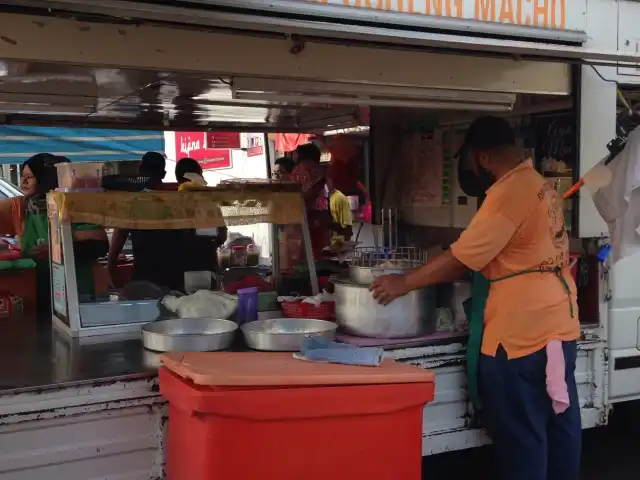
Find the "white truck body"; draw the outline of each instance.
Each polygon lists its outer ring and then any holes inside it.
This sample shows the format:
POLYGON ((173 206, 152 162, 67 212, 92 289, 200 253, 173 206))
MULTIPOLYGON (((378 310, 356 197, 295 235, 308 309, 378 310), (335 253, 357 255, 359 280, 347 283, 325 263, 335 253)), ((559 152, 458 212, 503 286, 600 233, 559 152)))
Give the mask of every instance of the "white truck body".
MULTIPOLYGON (((94 24, 79 27, 76 20, 5 14, 0 16, 3 40, 0 44, 0 58, 26 62, 37 61, 190 72, 220 72, 259 76, 276 76, 325 81, 381 82, 396 85, 452 85, 459 88, 501 91, 509 84, 514 90, 562 93, 562 63, 455 57, 410 50, 396 50, 364 45, 348 46, 309 41, 300 54, 293 53, 289 39, 263 38, 153 26, 94 24), (224 51, 212 56, 204 45, 225 45, 224 51), (49 48, 52 37, 56 39, 57 48, 49 48)), ((103 479, 163 479, 165 408, 154 380, 140 380, 60 388, 49 391, 0 395, 0 475, 8 480, 25 480, 40 476, 72 480, 103 479)), ((640 271, 640 256, 633 256, 601 271, 600 324, 585 330, 580 346, 577 376, 584 428, 605 424, 610 407, 617 402, 640 399, 640 334, 640 295, 635 272, 640 271)), ((533 40, 502 41, 451 34, 429 37, 408 32, 403 36, 385 31, 333 25, 335 37, 347 42, 354 36, 379 41, 384 34, 392 42, 448 47, 466 45, 470 50, 533 55, 540 54, 575 60, 582 58, 615 62, 618 56, 628 61, 638 50, 637 21, 640 17, 640 3, 629 0, 583 0, 571 3, 572 16, 565 29, 585 32, 587 40, 583 47, 561 47, 533 40)), ((434 401, 424 408, 423 455, 475 447, 488 441, 482 430, 471 427, 462 344, 395 350, 392 357, 436 371, 436 393, 434 401)), ((581 66, 579 101, 580 129, 580 171, 581 175, 606 155, 606 144, 615 136, 616 86, 600 77, 628 84, 640 84, 640 70, 633 66, 581 66)), ((583 238, 606 238, 607 230, 586 193, 580 196, 578 235, 583 238)), ((322 27, 277 20, 253 24, 256 29, 317 35, 322 27)), ((77 8, 92 12, 116 8, 118 2, 87 3, 77 8)), ((313 2, 275 1, 264 2, 265 8, 289 3, 308 9, 313 2)), ((406 13, 388 18, 399 23, 416 20, 406 13)), ((473 17, 472 2, 464 1, 464 18, 473 17)), ((516 36, 519 25, 499 25, 516 36)), ((174 21, 189 21, 188 16, 176 17, 174 21)), ((441 20, 452 28, 451 18, 441 20)))

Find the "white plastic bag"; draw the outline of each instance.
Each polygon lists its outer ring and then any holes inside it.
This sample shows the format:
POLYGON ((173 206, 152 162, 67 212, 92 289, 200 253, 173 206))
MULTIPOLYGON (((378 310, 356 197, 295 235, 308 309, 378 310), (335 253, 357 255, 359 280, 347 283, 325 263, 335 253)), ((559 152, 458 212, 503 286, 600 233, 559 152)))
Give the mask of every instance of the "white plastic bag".
POLYGON ((217 291, 200 290, 192 294, 179 297, 168 295, 162 300, 162 304, 169 310, 177 314, 181 318, 206 318, 227 319, 237 310, 238 301, 236 296, 217 291))

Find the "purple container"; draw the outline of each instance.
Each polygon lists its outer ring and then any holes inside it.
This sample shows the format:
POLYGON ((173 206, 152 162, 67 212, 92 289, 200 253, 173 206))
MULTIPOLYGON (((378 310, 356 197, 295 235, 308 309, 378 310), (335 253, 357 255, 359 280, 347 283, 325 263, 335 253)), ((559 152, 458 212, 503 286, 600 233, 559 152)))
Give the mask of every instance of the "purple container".
POLYGON ((237 291, 238 295, 238 300, 237 323, 241 325, 258 319, 258 287, 251 287, 249 288, 240 289, 237 291))

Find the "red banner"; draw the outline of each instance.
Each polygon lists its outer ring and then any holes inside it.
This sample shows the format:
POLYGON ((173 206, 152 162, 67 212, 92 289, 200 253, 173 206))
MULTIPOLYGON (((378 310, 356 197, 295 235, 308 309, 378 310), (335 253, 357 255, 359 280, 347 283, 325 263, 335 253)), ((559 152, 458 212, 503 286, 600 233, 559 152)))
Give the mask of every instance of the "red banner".
POLYGON ((283 152, 291 152, 295 150, 298 146, 304 144, 309 143, 310 139, 312 136, 311 134, 303 133, 278 133, 276 135, 275 146, 275 150, 283 152))
POLYGON ((205 143, 206 137, 204 132, 175 132, 175 141, 176 161, 186 157, 191 157, 192 152, 206 148, 205 147, 205 143))
POLYGON ((207 143, 206 147, 210 149, 241 149, 241 136, 239 132, 210 132, 206 134, 207 143))
POLYGON ((209 170, 229 168, 232 166, 232 162, 231 151, 226 149, 202 149, 191 152, 191 158, 199 162, 203 170, 209 170))

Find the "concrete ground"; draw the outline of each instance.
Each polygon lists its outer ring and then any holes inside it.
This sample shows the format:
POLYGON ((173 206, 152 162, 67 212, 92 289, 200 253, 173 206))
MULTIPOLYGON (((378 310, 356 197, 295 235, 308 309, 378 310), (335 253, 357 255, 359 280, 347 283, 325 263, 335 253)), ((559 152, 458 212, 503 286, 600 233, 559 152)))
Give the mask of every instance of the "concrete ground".
MULTIPOLYGON (((640 468, 640 429, 634 419, 633 426, 628 417, 615 419, 610 426, 585 431, 583 439, 582 470, 581 480, 600 480, 604 479, 621 480, 637 479, 640 468)), ((456 452, 425 458, 423 464, 423 480, 450 480, 454 478, 464 478, 472 472, 474 480, 495 480, 491 446, 461 452, 456 452)))

